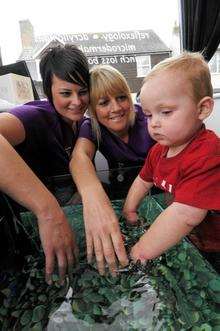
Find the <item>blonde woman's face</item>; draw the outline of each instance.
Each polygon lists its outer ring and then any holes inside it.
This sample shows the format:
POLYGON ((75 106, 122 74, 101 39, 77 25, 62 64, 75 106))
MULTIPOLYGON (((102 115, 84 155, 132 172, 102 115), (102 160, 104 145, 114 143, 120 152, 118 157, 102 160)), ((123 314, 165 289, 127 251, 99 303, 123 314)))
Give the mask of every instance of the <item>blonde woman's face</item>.
POLYGON ((96 108, 96 115, 99 123, 106 127, 107 129, 120 136, 128 133, 129 124, 130 120, 130 114, 132 110, 128 96, 125 94, 119 94, 115 96, 106 95, 100 98, 97 103, 96 108))

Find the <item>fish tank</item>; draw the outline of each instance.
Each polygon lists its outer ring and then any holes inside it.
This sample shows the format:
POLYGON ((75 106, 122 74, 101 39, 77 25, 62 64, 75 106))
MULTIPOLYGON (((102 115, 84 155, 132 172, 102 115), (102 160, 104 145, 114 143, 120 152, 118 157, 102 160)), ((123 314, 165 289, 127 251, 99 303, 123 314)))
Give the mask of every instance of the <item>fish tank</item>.
MULTIPOLYGON (((54 271, 52 285, 47 285, 45 281, 44 268, 44 256, 40 242, 36 219, 32 213, 22 210, 17 214, 12 213, 12 221, 14 226, 8 230, 12 237, 10 248, 6 252, 10 257, 12 264, 5 264, 0 273, 0 330, 46 330, 50 331, 61 330, 95 330, 130 330, 148 330, 181 331, 185 330, 202 331, 220 330, 220 279, 219 275, 187 238, 158 258, 150 261, 143 265, 131 262, 126 268, 121 268, 115 277, 110 275, 107 268, 105 276, 100 276, 97 270, 95 262, 88 264, 86 258, 85 236, 82 207, 80 200, 72 204, 67 204, 68 196, 65 202, 61 184, 56 191, 62 194, 63 209, 75 233, 79 251, 79 259, 71 273, 67 276, 63 285, 60 284, 58 274, 54 271), (15 233, 21 238, 17 241, 13 240, 15 233)), ((144 199, 139 209, 139 223, 135 226, 128 226, 122 216, 122 211, 124 196, 119 199, 111 198, 112 205, 118 217, 126 248, 128 252, 134 244, 166 206, 168 197, 162 193, 154 192, 144 199)), ((59 178, 60 184, 65 178, 59 178)))

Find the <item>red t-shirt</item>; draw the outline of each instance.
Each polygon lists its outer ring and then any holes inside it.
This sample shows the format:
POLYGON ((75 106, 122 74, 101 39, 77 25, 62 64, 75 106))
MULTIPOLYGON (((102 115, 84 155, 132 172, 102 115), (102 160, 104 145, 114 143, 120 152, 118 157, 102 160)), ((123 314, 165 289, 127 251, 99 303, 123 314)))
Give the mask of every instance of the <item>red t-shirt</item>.
MULTIPOLYGON (((187 147, 177 155, 173 157, 167 158, 168 147, 157 144, 152 147, 150 151, 143 167, 139 175, 145 181, 152 182, 158 187, 163 189, 167 192, 171 193, 173 197, 173 201, 203 209, 220 211, 220 138, 214 132, 207 130, 203 127, 187 147)), ((201 249, 205 251, 220 251, 220 217, 218 213, 215 217, 208 215, 205 219, 199 226, 195 228, 191 237, 192 241, 201 249)))
POLYGON ((174 196, 173 201, 189 205, 203 209, 212 210, 220 210, 220 138, 213 132, 204 128, 203 127, 189 145, 177 155, 173 157, 167 158, 168 147, 157 144, 151 148, 144 165, 139 175, 144 181, 153 182, 156 186, 169 192, 174 196))

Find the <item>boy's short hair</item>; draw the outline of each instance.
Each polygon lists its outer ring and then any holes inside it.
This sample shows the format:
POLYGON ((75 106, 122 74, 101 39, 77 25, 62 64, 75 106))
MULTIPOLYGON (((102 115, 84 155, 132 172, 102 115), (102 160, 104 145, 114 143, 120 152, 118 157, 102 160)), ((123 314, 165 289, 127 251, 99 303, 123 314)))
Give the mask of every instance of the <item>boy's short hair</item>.
POLYGON ((153 68, 147 75, 144 79, 143 84, 159 73, 166 70, 182 72, 185 78, 191 83, 192 89, 192 96, 197 104, 203 97, 208 96, 213 97, 213 88, 211 82, 211 76, 208 64, 207 63, 201 53, 195 52, 185 52, 180 55, 168 58, 160 62, 156 65, 153 68))
MULTIPOLYGON (((90 71, 90 99, 89 112, 91 119, 93 131, 95 135, 98 143, 100 139, 100 130, 96 114, 96 107, 100 98, 110 95, 115 96, 121 93, 125 94, 128 98, 131 108, 133 109, 133 104, 130 89, 127 82, 125 78, 118 70, 113 67, 109 65, 95 65, 90 71)), ((130 126, 134 125, 135 117, 135 112, 133 111, 130 117, 130 126)))

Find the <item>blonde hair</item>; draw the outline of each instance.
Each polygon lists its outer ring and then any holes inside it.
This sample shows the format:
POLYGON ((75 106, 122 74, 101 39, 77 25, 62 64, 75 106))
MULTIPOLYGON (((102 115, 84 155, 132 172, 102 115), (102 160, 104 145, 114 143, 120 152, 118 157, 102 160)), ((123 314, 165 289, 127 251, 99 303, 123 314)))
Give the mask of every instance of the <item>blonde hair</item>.
POLYGON ((144 79, 143 84, 144 84, 153 77, 159 73, 163 71, 167 71, 168 70, 176 72, 181 72, 187 80, 191 83, 192 91, 192 97, 197 104, 203 97, 208 96, 213 97, 213 88, 211 82, 211 77, 209 67, 201 53, 195 52, 196 53, 190 52, 184 52, 178 56, 167 58, 156 65, 153 68, 149 73, 144 79))
POLYGON ((129 126, 133 126, 135 121, 135 115, 133 103, 132 101, 130 89, 125 78, 118 70, 113 67, 109 65, 98 65, 93 67, 90 71, 90 97, 89 114, 91 118, 92 129, 95 136, 97 140, 98 145, 99 145, 101 138, 100 126, 99 125, 96 113, 96 107, 100 99, 105 96, 115 96, 121 93, 125 94, 127 96, 132 110, 130 114, 129 122, 129 126))

